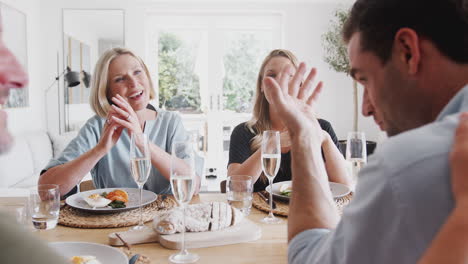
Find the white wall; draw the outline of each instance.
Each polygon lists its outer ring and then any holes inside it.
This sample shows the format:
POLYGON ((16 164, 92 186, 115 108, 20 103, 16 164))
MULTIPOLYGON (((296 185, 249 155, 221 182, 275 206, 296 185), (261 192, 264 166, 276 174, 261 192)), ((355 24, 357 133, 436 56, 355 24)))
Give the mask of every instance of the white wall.
MULTIPOLYGON (((188 2, 182 1, 171 2, 116 0, 84 0, 80 1, 70 0, 42 0, 40 9, 38 1, 30 0, 10 0, 6 2, 28 14, 29 65, 31 80, 31 107, 26 109, 10 110, 10 125, 14 131, 29 129, 32 127, 45 128, 44 101, 43 89, 48 86, 55 76, 56 68, 56 52, 62 53, 62 8, 107 9, 125 9, 125 45, 141 56, 145 57, 144 15, 146 10, 212 10, 263 11, 268 10, 285 12, 284 35, 284 48, 290 49, 297 54, 299 58, 318 68, 319 72, 319 78, 325 82, 325 88, 318 106, 318 114, 332 123, 339 138, 343 140, 352 128, 352 80, 344 74, 334 73, 323 61, 321 34, 327 30, 334 9, 339 5, 336 1, 287 2, 289 1, 264 2, 255 4, 249 2, 235 3, 227 1, 195 4, 193 0, 188 2)), ((50 100, 47 104, 49 116, 49 126, 51 131, 58 131, 58 121, 55 90, 48 93, 50 100)), ((369 139, 374 140, 379 138, 378 129, 371 120, 360 119, 360 129, 366 132, 369 139)), ((341 0, 349 3, 349 0, 341 0)))
POLYGON ((42 59, 43 61, 42 52, 43 49, 41 31, 41 21, 39 1, 33 0, 2 0, 2 2, 26 14, 27 24, 27 36, 28 68, 26 69, 29 75, 30 82, 29 87, 29 107, 21 108, 6 109, 8 116, 8 125, 13 133, 31 129, 45 129, 44 114, 44 94, 42 90, 46 88, 43 86, 44 81, 42 59))

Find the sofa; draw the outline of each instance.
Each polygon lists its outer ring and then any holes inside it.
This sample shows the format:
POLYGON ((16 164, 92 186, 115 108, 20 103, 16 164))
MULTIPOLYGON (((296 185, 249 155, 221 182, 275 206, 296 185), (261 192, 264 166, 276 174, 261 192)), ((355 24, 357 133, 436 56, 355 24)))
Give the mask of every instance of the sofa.
MULTIPOLYGON (((70 132, 59 135, 55 135, 42 131, 29 131, 21 133, 15 135, 13 147, 7 153, 0 155, 0 196, 26 196, 29 191, 28 189, 36 185, 38 181, 40 173, 52 157, 57 157, 74 137, 76 136, 77 132, 70 132)), ((89 173, 84 180, 91 179, 89 173)))

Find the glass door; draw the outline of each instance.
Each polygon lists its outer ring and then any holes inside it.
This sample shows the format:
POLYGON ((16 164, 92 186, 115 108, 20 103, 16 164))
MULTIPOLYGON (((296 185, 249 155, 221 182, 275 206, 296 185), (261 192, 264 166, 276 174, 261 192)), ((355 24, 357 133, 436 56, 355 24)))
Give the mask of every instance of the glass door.
POLYGON ((146 26, 149 31, 148 44, 150 68, 158 70, 153 80, 157 80, 158 100, 159 107, 172 111, 178 111, 182 116, 186 129, 199 135, 199 152, 205 159, 205 174, 202 180, 202 191, 219 191, 219 182, 226 179, 228 157, 231 132, 235 126, 250 119, 258 72, 261 62, 271 49, 281 47, 281 16, 276 14, 265 15, 245 14, 208 15, 204 14, 158 14, 148 16, 146 26))

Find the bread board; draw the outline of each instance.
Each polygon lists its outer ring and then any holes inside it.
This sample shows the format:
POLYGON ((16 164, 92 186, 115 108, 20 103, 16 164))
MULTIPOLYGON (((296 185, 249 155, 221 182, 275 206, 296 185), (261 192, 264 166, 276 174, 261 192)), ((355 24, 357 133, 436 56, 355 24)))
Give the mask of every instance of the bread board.
MULTIPOLYGON (((248 219, 244 219, 241 223, 221 230, 202 232, 185 232, 185 244, 186 248, 201 248, 225 245, 249 242, 260 239, 262 234, 260 226, 248 219)), ((117 233, 129 244, 151 243, 155 242, 159 243, 164 247, 170 249, 181 249, 181 235, 180 233, 168 235, 160 235, 151 229, 148 230, 136 231, 131 230, 117 233)), ((113 246, 122 246, 123 244, 117 237, 114 232, 109 235, 109 244, 113 246)))

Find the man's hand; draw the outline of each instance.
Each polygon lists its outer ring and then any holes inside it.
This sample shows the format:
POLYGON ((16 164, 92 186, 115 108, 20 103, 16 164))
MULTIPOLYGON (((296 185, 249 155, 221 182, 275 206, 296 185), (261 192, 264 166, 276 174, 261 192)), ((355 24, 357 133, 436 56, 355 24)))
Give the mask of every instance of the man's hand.
POLYGON ((292 65, 283 69, 278 81, 269 77, 264 79, 264 91, 267 99, 286 127, 291 138, 291 152, 292 158, 291 163, 293 192, 290 201, 288 224, 288 239, 290 240, 305 230, 315 228, 323 228, 332 229, 337 225, 339 218, 329 186, 327 174, 321 152, 321 146, 326 138, 315 115, 314 106, 322 87, 321 81, 312 90, 312 84, 316 74, 316 70, 312 69, 305 80, 301 85, 306 69, 305 64, 301 63, 293 78, 289 81, 292 65))
POLYGON ((320 82, 312 89, 314 80, 316 75, 316 69, 312 69, 303 83, 302 83, 306 70, 305 64, 301 63, 293 78, 289 81, 289 72, 292 72, 292 67, 290 64, 282 70, 281 76, 278 82, 274 79, 268 76, 264 80, 265 89, 264 90, 268 102, 273 106, 283 122, 286 126, 291 137, 301 136, 312 137, 319 147, 324 140, 321 128, 315 115, 314 106, 322 88, 322 82, 320 82))

